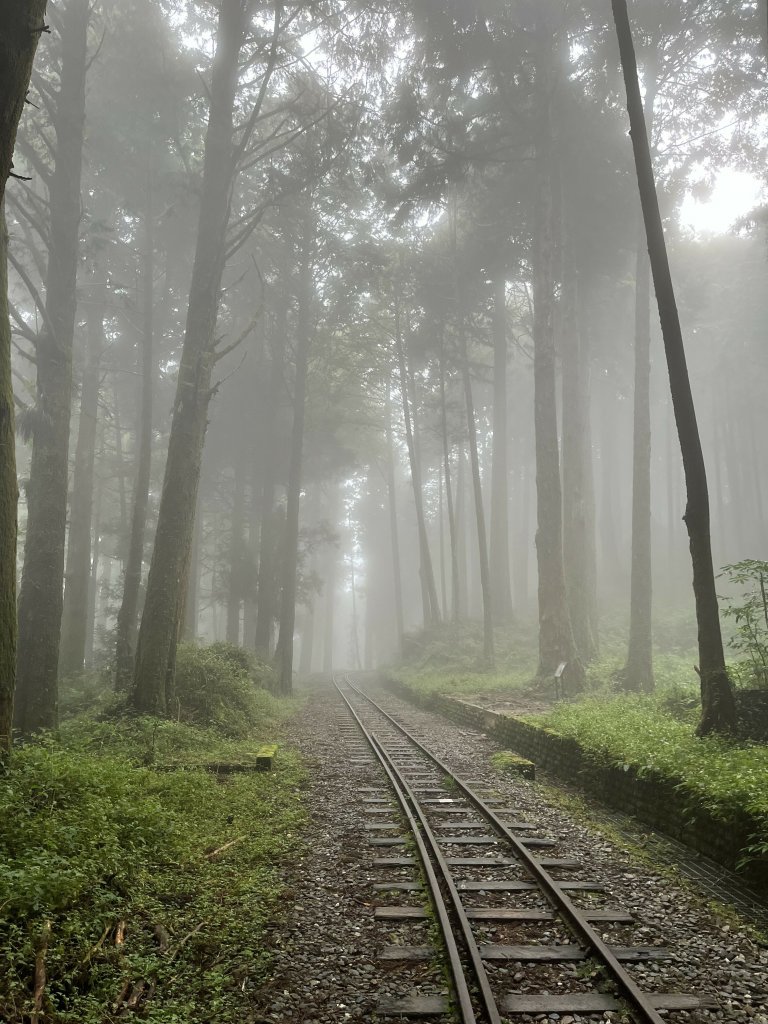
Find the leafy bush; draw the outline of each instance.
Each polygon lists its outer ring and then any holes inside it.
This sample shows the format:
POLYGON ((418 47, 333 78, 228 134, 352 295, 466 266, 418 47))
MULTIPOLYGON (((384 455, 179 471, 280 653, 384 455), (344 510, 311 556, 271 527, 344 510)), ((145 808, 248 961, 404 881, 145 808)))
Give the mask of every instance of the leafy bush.
POLYGON ((726 566, 722 570, 720 578, 725 577, 731 585, 740 588, 739 596, 726 597, 723 602, 723 615, 733 621, 734 628, 727 645, 743 659, 735 674, 739 682, 754 683, 768 687, 768 562, 750 559, 726 566))
POLYGON ((242 648, 222 643, 200 646, 190 643, 182 643, 178 648, 176 668, 176 697, 178 718, 185 722, 215 727, 225 735, 233 737, 246 737, 266 715, 274 715, 279 702, 262 687, 273 682, 272 670, 242 648))

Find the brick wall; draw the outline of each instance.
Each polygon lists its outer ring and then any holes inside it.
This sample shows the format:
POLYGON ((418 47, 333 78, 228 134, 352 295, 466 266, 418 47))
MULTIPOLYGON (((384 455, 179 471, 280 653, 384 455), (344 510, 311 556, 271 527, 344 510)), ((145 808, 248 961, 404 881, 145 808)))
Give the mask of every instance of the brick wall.
MULTIPOLYGON (((670 836, 734 871, 758 824, 747 815, 722 806, 716 814, 703 805, 695 794, 665 778, 650 774, 638 775, 635 769, 600 765, 591 761, 575 741, 502 714, 444 695, 425 695, 388 678, 384 683, 391 691, 423 708, 435 711, 460 724, 478 729, 492 736, 504 746, 534 762, 538 768, 578 785, 607 804, 631 815, 655 829, 670 836)), ((768 896, 768 859, 764 858, 739 871, 743 881, 764 896, 768 896)))

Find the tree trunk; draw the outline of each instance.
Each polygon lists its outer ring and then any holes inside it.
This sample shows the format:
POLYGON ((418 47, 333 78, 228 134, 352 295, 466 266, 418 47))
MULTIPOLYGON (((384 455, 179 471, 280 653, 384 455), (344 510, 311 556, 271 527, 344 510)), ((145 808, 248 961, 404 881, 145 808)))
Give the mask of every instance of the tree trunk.
POLYGON ((440 407, 444 473, 448 519, 451 566, 451 618, 454 623, 459 621, 460 611, 458 544, 450 459, 450 442, 448 433, 446 391, 444 333, 441 329, 440 336, 440 360, 439 364, 440 380, 440 407))
POLYGON ((490 551, 491 595, 495 622, 500 625, 509 624, 512 617, 512 600, 510 576, 509 530, 508 525, 509 499, 508 416, 507 405, 507 345, 506 282, 503 274, 498 274, 494 282, 494 314, 493 329, 494 347, 492 469, 490 551))
POLYGON ((204 529, 204 504, 202 500, 202 495, 198 493, 197 507, 195 514, 191 555, 190 559, 184 607, 183 638, 189 642, 193 642, 197 639, 198 633, 200 602, 199 595, 204 529))
POLYGON ((456 546, 458 566, 458 604, 457 621, 469 616, 469 597, 466 524, 467 520, 466 499, 466 462, 463 446, 459 444, 457 458, 456 489, 456 546))
POLYGON ((540 50, 537 63, 539 107, 535 165, 536 183, 533 266, 534 316, 534 410, 537 492, 537 531, 536 542, 539 577, 538 586, 539 608, 539 676, 551 677, 562 662, 567 665, 568 686, 571 691, 582 689, 584 672, 577 654, 568 613, 564 575, 562 535, 562 503, 559 458, 556 393, 556 362, 553 320, 554 288, 554 219, 552 180, 551 95, 552 85, 550 72, 553 40, 550 31, 540 22, 537 32, 540 50))
POLYGON ((116 689, 126 691, 130 688, 134 672, 134 655, 144 554, 152 457, 153 419, 153 396, 155 369, 154 338, 154 226, 153 178, 150 164, 144 220, 144 247, 142 271, 143 285, 143 326, 139 359, 139 412, 136 428, 136 467, 128 551, 125 565, 122 602, 117 617, 115 683, 116 689))
POLYGON ((7 230, 5 222, 4 199, 6 184, 13 165, 13 153, 17 128, 24 106, 35 54, 44 23, 46 0, 10 0, 0 6, 0 454, 0 600, 0 760, 10 750, 12 729, 17 647, 16 562, 18 488, 15 457, 15 428, 13 391, 11 369, 11 335, 7 304, 7 230))
POLYGON ((635 353, 634 389, 632 538, 629 645, 623 681, 626 690, 651 692, 654 688, 652 640, 652 560, 651 537, 651 426, 650 393, 650 270, 646 248, 641 243, 637 249, 636 268, 635 353))
POLYGON ((293 415, 286 508, 285 538, 283 547, 282 590, 279 630, 275 653, 275 660, 279 676, 280 693, 286 696, 292 693, 294 635, 295 627, 301 490, 307 381, 312 331, 313 272, 312 257, 314 246, 314 227, 308 214, 304 235, 298 284, 298 309, 293 402, 293 415))
POLYGON ((36 50, 42 33, 45 29, 46 0, 5 0, 0 6, 0 206, 4 197, 6 185, 13 166, 13 156, 18 124, 24 108, 36 50))
POLYGON ((335 615, 336 587, 337 562, 338 558, 336 549, 332 548, 329 553, 327 577, 324 584, 325 592, 324 630, 323 643, 323 672, 327 677, 332 677, 334 669, 335 615))
MULTIPOLYGON (((85 660, 87 667, 93 667, 94 661, 96 622, 96 607, 98 587, 98 578, 101 549, 101 530, 104 487, 103 480, 99 474, 95 474, 93 517, 93 540, 89 570, 85 660)), ((98 445, 99 454, 103 451, 104 428, 102 423, 98 445)))
POLYGON ((468 355, 468 348, 463 326, 460 325, 462 372, 469 443, 477 533, 479 566, 482 594, 483 616, 483 661, 485 669, 492 670, 495 666, 492 596, 481 479, 477 440, 477 434, 468 355))
POLYGON ((76 290, 81 212, 81 176, 85 115, 85 86, 87 67, 87 33, 91 10, 90 0, 71 0, 61 12, 61 75, 53 122, 55 137, 55 165, 49 189, 50 235, 46 281, 46 321, 36 346, 37 370, 37 404, 27 496, 28 511, 24 560, 18 606, 19 636, 15 722, 24 735, 58 725, 58 693, 57 682, 61 623, 67 510, 72 378, 72 355, 77 295, 76 290))
POLYGON ((243 0, 223 0, 219 12, 216 48, 212 71, 209 119, 206 135, 199 225, 185 332, 157 528, 137 646, 133 704, 138 711, 165 714, 172 686, 184 596, 182 589, 187 576, 209 402, 212 396, 211 381, 216 357, 214 336, 218 310, 235 165, 233 138, 235 97, 238 83, 240 53, 248 24, 243 0))
POLYGON ((386 474, 391 548, 392 552, 394 596, 398 651, 402 655, 404 632, 404 620, 400 548, 395 471, 394 449, 392 431, 391 402, 392 380, 388 377, 386 381, 385 407, 386 459, 386 474))
POLYGON ((400 328, 400 314, 398 306, 396 310, 395 342, 400 381, 400 387, 415 506, 416 511, 420 559, 420 578, 422 590, 423 622, 425 628, 439 624, 440 618, 438 601, 424 511, 420 465, 417 458, 408 392, 409 375, 406 360, 405 348, 400 328))
MULTIPOLYGON (((278 612, 278 596, 275 592, 276 558, 278 543, 277 518, 275 512, 275 494, 278 463, 278 441, 273 432, 266 451, 262 492, 262 513, 260 534, 255 635, 255 649, 266 661, 271 657, 273 624, 278 612)), ((283 393, 288 307, 288 300, 285 296, 280 302, 275 320, 271 349, 270 388, 268 398, 271 426, 277 421, 280 397, 283 393)))
POLYGON ((576 274, 575 260, 571 257, 565 265, 566 280, 563 287, 562 400, 563 420, 562 437, 563 487, 563 543, 564 565, 569 615, 579 658, 585 663, 591 661, 595 655, 597 647, 593 618, 594 567, 590 563, 590 555, 594 551, 593 496, 588 489, 590 478, 587 467, 592 457, 589 418, 589 361, 587 331, 579 314, 581 302, 576 274))
POLYGON ((735 701, 725 665, 711 548, 709 500, 706 472, 689 378, 685 351, 667 253, 642 105, 635 54, 626 0, 611 0, 627 94, 627 102, 639 189, 670 381, 670 387, 686 479, 687 503, 684 518, 689 536, 698 629, 702 709, 702 717, 697 731, 699 735, 732 731, 735 726, 735 701))
POLYGON ((96 271, 100 278, 94 285, 87 325, 87 348, 82 385, 77 443, 70 510, 70 522, 67 552, 59 673, 61 679, 83 672, 85 661, 89 577, 91 562, 91 536, 95 451, 100 390, 101 362, 104 340, 104 308, 106 292, 106 272, 100 269, 96 271))
MULTIPOLYGON (((2 456, 0 460, 0 763, 11 748, 14 690, 16 666, 17 615, 16 604, 16 566, 18 490, 15 455, 15 434, 14 401, 11 367, 11 333, 7 304, 8 287, 7 274, 7 253, 8 237, 5 218, 4 202, 0 201, 0 452, 2 456)), ((0 29, 7 30, 1 19, 0 29)))
POLYGON ((299 671, 300 677, 307 678, 311 673, 314 642, 315 622, 314 604, 306 608, 303 621, 303 625, 301 633, 301 645, 299 671))
POLYGON ((243 598, 242 571, 244 548, 245 510, 245 467, 242 455, 237 458, 234 468, 234 490, 229 555, 229 585, 227 601, 226 641, 234 645, 240 644, 241 611, 243 598))

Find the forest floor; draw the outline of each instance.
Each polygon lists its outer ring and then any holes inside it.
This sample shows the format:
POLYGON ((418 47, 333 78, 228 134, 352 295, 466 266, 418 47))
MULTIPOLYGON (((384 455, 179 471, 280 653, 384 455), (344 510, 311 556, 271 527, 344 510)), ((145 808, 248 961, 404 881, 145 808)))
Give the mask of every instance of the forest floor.
MULTIPOLYGON (((305 762, 309 779, 306 843, 300 856, 285 866, 281 875, 286 891, 281 914, 268 935, 275 955, 272 980, 262 990, 257 1021, 321 1024, 371 1021, 381 995, 403 995, 425 983, 440 986, 440 977, 400 977, 401 970, 378 961, 379 948, 388 943, 418 944, 426 940, 425 924, 376 921, 374 882, 383 880, 371 863, 376 854, 366 830, 360 789, 383 784, 375 763, 351 758, 342 729, 349 720, 334 692, 315 687, 302 712, 291 723, 288 732, 305 762)), ((607 885, 606 904, 626 907, 637 919, 633 939, 644 945, 665 944, 677 954, 670 963, 647 963, 631 969, 644 986, 657 990, 692 992, 714 996, 719 1008, 679 1015, 694 1024, 717 1021, 768 1024, 768 949, 762 936, 730 906, 713 905, 713 888, 685 875, 676 864, 681 850, 659 837, 649 849, 627 834, 600 807, 562 788, 500 774, 490 760, 501 748, 492 739, 388 697, 405 719, 429 737, 429 746, 463 776, 486 782, 507 802, 541 825, 543 833, 561 837, 568 854, 584 860, 590 877, 597 877, 607 885)), ((486 941, 501 941, 489 926, 486 941)), ((727 886, 720 889, 727 904, 727 886)))
POLYGON ((272 772, 211 771, 210 766, 248 763, 261 741, 279 739, 283 721, 297 707, 264 696, 262 726, 246 739, 226 739, 214 729, 141 718, 79 718, 65 722, 60 735, 18 748, 0 780, 0 1020, 5 1024, 100 1024, 137 1019, 155 1024, 225 1024, 254 1019, 251 1001, 270 971, 270 950, 266 932, 281 899, 280 867, 295 854, 304 820, 304 769, 290 745, 280 745, 272 772))

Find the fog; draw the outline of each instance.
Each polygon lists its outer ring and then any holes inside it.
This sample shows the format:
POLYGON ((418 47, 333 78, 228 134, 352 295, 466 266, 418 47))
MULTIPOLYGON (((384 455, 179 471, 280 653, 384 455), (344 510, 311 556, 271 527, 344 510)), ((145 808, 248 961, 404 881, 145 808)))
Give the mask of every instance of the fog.
MULTIPOLYGON (((686 482, 641 209, 619 49, 610 4, 479 0, 413 3, 188 3, 166 0, 63 0, 49 7, 5 193, 12 380, 19 484, 17 721, 22 731, 55 723, 58 680, 96 669, 144 710, 168 709, 178 640, 241 644, 276 664, 284 693, 295 676, 391 664, 422 629, 459 638, 466 622, 486 623, 479 666, 492 669, 501 637, 539 635, 539 674, 594 658, 605 635, 630 643, 628 688, 648 689, 654 631, 695 648, 697 614, 686 524, 686 482)), ((753 2, 635 0, 629 10, 655 178, 708 480, 713 567, 766 557, 767 297, 764 189, 766 145, 765 14, 753 2)))

